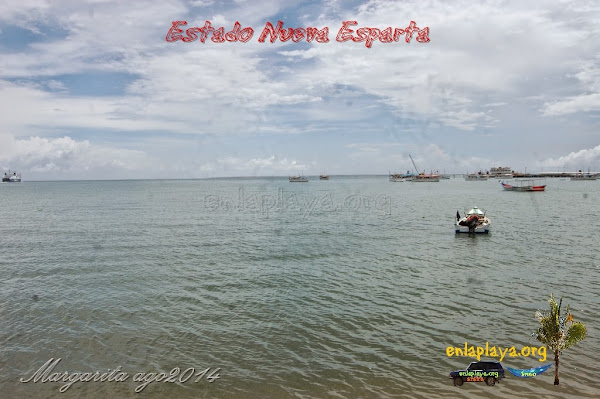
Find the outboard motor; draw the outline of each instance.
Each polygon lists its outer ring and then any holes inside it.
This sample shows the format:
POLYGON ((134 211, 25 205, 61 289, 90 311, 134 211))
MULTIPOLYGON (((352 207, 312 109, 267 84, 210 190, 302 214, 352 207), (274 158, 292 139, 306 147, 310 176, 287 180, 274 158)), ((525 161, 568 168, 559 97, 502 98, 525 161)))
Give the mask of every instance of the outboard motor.
POLYGON ((475 226, 476 225, 478 220, 478 216, 476 215, 472 215, 467 218, 459 222, 459 224, 463 226, 467 226, 471 228, 471 226, 475 226))
POLYGON ((479 219, 477 215, 471 215, 467 220, 467 225, 469 228, 469 232, 472 233, 474 232, 479 219))

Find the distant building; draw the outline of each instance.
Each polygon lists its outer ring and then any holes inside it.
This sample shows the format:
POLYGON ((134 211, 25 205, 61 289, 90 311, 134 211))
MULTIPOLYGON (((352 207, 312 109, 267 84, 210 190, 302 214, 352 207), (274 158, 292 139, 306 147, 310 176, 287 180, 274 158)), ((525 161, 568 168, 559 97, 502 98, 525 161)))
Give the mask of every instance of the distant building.
POLYGON ((511 178, 513 177, 513 173, 510 167, 492 167, 490 171, 490 177, 497 178, 511 178))

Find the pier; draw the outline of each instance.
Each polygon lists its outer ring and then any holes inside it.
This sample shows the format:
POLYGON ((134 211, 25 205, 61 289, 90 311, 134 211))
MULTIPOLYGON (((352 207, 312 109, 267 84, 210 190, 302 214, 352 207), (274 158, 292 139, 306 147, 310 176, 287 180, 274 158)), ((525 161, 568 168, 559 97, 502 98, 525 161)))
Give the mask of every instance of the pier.
POLYGON ((513 172, 513 177, 516 178, 568 178, 584 174, 587 175, 595 175, 600 173, 600 172, 584 172, 580 171, 578 172, 549 172, 529 173, 513 172))

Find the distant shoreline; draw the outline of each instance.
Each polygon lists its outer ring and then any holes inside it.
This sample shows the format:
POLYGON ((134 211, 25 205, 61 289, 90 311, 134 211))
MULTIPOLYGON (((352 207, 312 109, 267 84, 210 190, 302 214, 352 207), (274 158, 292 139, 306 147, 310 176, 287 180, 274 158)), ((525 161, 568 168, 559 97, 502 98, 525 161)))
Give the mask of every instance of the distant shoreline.
MULTIPOLYGON (((290 175, 284 175, 270 176, 233 176, 211 177, 166 178, 141 178, 119 179, 74 179, 24 180, 20 183, 27 182, 83 182, 94 181, 98 182, 103 181, 164 181, 162 180, 177 181, 208 180, 239 180, 243 179, 247 180, 260 179, 288 179, 290 175)), ((496 179, 500 180, 514 178, 568 178, 582 174, 599 174, 600 172, 553 172, 523 173, 515 172, 512 177, 494 176, 489 176, 490 179, 496 179)), ((340 178, 353 178, 376 177, 388 178, 390 174, 352 174, 344 175, 341 174, 337 175, 329 175, 332 181, 337 177, 340 178)), ((444 175, 454 178, 464 178, 468 173, 445 173, 444 175)), ((305 175, 309 178, 319 179, 319 174, 314 175, 305 175)))

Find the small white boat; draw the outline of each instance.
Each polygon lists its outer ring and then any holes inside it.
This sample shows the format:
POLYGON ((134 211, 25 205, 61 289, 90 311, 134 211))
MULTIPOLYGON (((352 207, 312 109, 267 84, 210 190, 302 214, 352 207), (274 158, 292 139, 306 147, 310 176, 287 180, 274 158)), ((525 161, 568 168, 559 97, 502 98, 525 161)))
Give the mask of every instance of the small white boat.
POLYGON ((465 176, 465 180, 468 181, 479 181, 488 180, 489 175, 485 174, 483 174, 480 172, 481 173, 468 174, 465 176))
POLYGON ((411 181, 414 177, 415 175, 409 172, 408 172, 404 174, 390 174, 389 176, 389 180, 393 182, 400 182, 411 181))
POLYGON ((591 173, 590 174, 589 169, 587 173, 583 173, 580 169, 579 172, 575 174, 570 177, 570 180, 579 181, 590 181, 597 180, 599 176, 599 174, 595 173, 591 173))
POLYGON ((597 180, 599 176, 595 175, 575 175, 570 177, 570 180, 578 181, 582 181, 597 180))
POLYGON ((455 228, 455 233, 482 233, 486 234, 491 231, 490 220, 483 211, 475 207, 468 212, 462 218, 457 210, 455 228))
POLYGON ((329 175, 325 174, 321 174, 319 178, 321 179, 319 180, 329 180, 330 176, 329 178, 329 175))
POLYGON ((308 182, 308 180, 306 177, 302 176, 290 176, 289 178, 289 182, 308 182))

